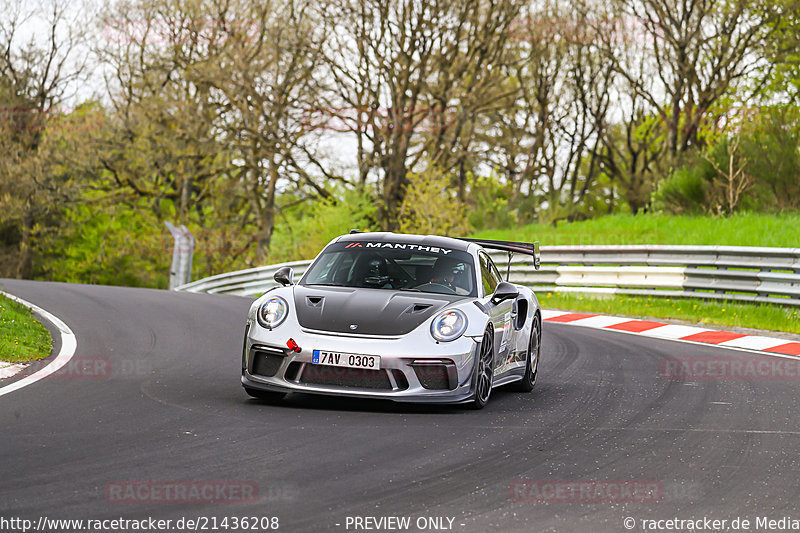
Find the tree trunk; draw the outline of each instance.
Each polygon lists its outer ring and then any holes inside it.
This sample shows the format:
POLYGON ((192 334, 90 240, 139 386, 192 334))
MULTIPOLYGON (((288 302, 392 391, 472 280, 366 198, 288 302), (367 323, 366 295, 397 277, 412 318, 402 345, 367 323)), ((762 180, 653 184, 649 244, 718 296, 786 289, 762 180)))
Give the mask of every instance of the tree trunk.
POLYGON ((398 214, 404 198, 407 181, 405 161, 405 157, 397 155, 391 163, 386 167, 386 174, 384 179, 382 195, 382 205, 379 210, 378 215, 378 221, 381 228, 386 231, 396 231, 399 227, 398 214))
POLYGON ((184 223, 188 220, 188 214, 190 205, 192 186, 192 178, 188 175, 184 175, 181 185, 179 216, 179 222, 184 223))
POLYGON ((261 212, 259 218, 259 227, 257 235, 257 239, 256 261, 261 264, 265 263, 269 254, 275 219, 275 200, 276 186, 278 178, 278 169, 276 164, 272 163, 269 170, 269 176, 266 193, 262 203, 261 212))
POLYGON ((33 217, 26 213, 23 219, 21 239, 19 246, 19 253, 15 277, 19 279, 26 279, 30 278, 32 270, 32 262, 31 241, 33 225, 33 217))

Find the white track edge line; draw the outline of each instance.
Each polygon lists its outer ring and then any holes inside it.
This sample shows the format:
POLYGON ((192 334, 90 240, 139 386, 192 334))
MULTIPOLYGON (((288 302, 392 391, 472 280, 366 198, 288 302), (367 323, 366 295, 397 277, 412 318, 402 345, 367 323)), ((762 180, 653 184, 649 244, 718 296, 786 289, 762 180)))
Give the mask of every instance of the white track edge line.
POLYGON ((1 294, 31 309, 45 319, 53 324, 59 331, 61 338, 61 347, 57 356, 46 366, 42 369, 13 383, 0 388, 0 396, 13 392, 38 381, 56 372, 70 361, 77 349, 77 341, 76 337, 70 328, 60 319, 51 313, 27 301, 6 292, 0 291, 1 294))

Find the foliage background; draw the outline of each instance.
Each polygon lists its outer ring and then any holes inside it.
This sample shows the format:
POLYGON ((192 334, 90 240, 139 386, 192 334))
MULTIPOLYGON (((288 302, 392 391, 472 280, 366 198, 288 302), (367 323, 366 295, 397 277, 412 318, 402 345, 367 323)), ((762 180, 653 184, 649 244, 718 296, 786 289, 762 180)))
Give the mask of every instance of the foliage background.
POLYGON ((800 73, 797 66, 798 7, 797 2, 614 0, 602 4, 573 0, 449 0, 381 2, 374 0, 231 0, 134 0, 109 3, 98 14, 81 4, 11 2, 0 15, 0 276, 165 288, 173 244, 164 222, 187 225, 197 239, 193 278, 261 264, 312 257, 328 240, 353 228, 538 240, 545 243, 666 242, 795 246, 800 193, 800 73), (32 20, 53 39, 40 39, 21 29, 32 20))

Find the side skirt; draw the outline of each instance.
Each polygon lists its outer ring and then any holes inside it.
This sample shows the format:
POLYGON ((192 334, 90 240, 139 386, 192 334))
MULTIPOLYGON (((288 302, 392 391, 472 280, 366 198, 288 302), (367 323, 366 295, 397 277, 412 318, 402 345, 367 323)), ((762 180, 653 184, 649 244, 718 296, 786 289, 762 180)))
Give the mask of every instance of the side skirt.
POLYGON ((524 376, 520 375, 507 375, 503 377, 495 380, 493 384, 492 389, 511 383, 522 380, 524 376))

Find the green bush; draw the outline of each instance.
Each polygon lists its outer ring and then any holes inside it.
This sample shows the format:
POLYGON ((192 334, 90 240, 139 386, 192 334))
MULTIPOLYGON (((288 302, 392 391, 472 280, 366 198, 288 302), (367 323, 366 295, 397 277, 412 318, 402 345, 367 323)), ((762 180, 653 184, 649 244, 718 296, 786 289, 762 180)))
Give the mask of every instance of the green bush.
POLYGON ((480 231, 486 229, 504 229, 514 227, 518 222, 518 209, 511 207, 513 190, 511 185, 502 183, 495 174, 484 177, 475 177, 471 180, 467 195, 469 210, 467 217, 469 223, 475 230, 480 231))
POLYGON ((420 173, 410 174, 405 197, 400 210, 399 219, 399 230, 404 233, 433 234, 451 236, 463 236, 470 231, 465 206, 459 201, 456 193, 451 186, 451 178, 442 172, 434 169, 429 169, 420 173))
POLYGON ((742 151, 747 162, 747 170, 754 180, 756 196, 760 199, 760 204, 764 209, 781 210, 800 210, 800 110, 792 107, 773 106, 761 109, 755 122, 747 125, 742 143, 742 151))
POLYGON ((41 261, 38 265, 35 277, 69 282, 142 287, 167 288, 172 249, 172 238, 162 224, 147 210, 138 211, 124 204, 101 210, 87 204, 64 210, 63 229, 46 240, 41 261))
POLYGON ((651 198, 654 210, 677 214, 709 213, 713 214, 750 211, 776 212, 800 209, 800 111, 787 106, 766 106, 742 119, 733 137, 727 130, 709 134, 708 145, 690 157, 690 161, 661 182, 651 198), (729 175, 734 177, 733 187, 729 181, 729 175), (731 207, 731 191, 735 191, 731 207))
POLYGON ((268 262, 274 263, 313 258, 334 237, 347 233, 352 229, 368 230, 374 226, 375 203, 371 197, 365 193, 355 190, 337 191, 335 198, 307 201, 294 208, 283 211, 273 233, 268 262))
POLYGON ((674 214, 700 214, 706 210, 707 201, 708 174, 713 171, 710 164, 706 162, 700 162, 696 165, 681 167, 660 183, 653 195, 652 204, 655 211, 664 211, 674 214))

